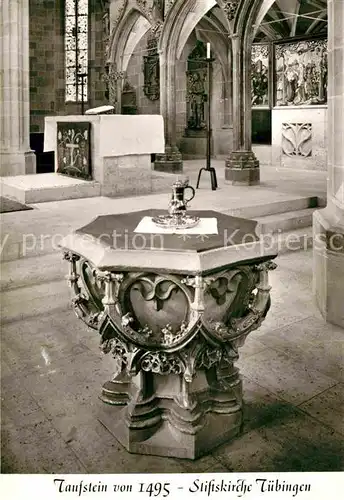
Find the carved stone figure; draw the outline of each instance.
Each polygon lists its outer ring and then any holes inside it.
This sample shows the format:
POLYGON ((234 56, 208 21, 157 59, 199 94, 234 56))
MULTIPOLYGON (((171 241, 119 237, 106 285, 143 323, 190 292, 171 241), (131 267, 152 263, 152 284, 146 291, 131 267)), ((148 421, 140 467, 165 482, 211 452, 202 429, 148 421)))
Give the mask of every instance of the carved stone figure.
POLYGON ((205 59, 206 57, 206 48, 202 41, 197 41, 195 49, 190 54, 188 58, 187 85, 187 100, 188 104, 187 113, 187 128, 193 130, 200 130, 205 129, 206 125, 205 112, 205 102, 207 101, 206 76, 207 72, 205 59))
POLYGON ((206 124, 205 119, 205 107, 204 109, 206 99, 205 84, 205 75, 198 73, 188 73, 188 95, 189 107, 188 128, 196 130, 205 128, 206 124))
POLYGON ((159 99, 160 95, 160 70, 159 55, 157 49, 157 40, 152 32, 151 32, 147 42, 147 46, 148 54, 143 57, 143 61, 144 85, 143 89, 145 94, 147 98, 153 101, 159 99))

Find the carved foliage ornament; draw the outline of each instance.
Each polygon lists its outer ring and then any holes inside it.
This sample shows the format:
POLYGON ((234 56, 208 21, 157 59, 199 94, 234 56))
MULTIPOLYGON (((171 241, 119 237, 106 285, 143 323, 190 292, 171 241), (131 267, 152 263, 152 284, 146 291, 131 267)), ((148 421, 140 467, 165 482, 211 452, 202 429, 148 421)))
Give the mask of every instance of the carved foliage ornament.
POLYGON ((157 24, 162 24, 164 19, 164 0, 136 0, 137 9, 141 11, 144 16, 149 20, 152 25, 157 24))
POLYGON ((224 7, 223 8, 228 20, 231 21, 235 16, 238 8, 239 0, 223 0, 224 7))
POLYGON ((295 157, 307 157, 311 156, 312 150, 312 123, 282 123, 282 150, 283 154, 288 156, 295 157))
POLYGON ((132 374, 141 370, 164 374, 170 373, 183 374, 184 380, 191 381, 197 368, 208 370, 224 362, 233 363, 237 357, 237 347, 241 345, 248 333, 259 326, 265 316, 270 304, 269 287, 267 282, 268 264, 258 266, 242 266, 204 278, 199 276, 194 277, 128 272, 118 274, 114 272, 100 272, 83 259, 68 252, 64 256, 70 263, 71 268, 69 280, 75 295, 73 304, 78 316, 89 326, 99 331, 103 351, 110 353, 132 374))

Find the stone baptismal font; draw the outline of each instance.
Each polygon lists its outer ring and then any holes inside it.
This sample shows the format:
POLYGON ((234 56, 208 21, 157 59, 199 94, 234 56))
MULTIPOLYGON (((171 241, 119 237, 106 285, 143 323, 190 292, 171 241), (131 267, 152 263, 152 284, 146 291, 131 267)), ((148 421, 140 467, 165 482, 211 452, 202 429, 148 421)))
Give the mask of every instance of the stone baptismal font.
POLYGON ((212 211, 186 212, 187 200, 195 196, 187 181, 178 180, 173 186, 171 202, 166 212, 154 209, 129 213, 100 216, 87 225, 69 235, 62 243, 65 258, 70 264, 69 279, 73 294, 73 306, 79 318, 100 334, 101 350, 114 358, 114 372, 104 384, 100 397, 105 404, 99 408, 99 419, 129 452, 195 459, 241 432, 243 419, 242 384, 236 364, 239 348, 243 345, 248 334, 259 327, 267 314, 270 304, 268 272, 277 266, 271 261, 277 256, 274 249, 264 247, 255 232, 256 222, 212 211))

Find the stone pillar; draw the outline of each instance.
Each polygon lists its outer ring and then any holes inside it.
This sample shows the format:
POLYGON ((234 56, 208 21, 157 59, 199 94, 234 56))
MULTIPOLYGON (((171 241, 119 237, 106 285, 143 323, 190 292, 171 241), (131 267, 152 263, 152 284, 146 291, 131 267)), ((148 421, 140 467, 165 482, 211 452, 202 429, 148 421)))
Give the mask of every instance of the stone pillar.
POLYGON ((252 185, 259 184, 260 179, 259 172, 259 162, 252 151, 251 146, 251 55, 249 51, 244 49, 244 40, 236 35, 232 37, 232 51, 233 55, 232 62, 233 88, 233 149, 226 160, 225 167, 225 179, 227 183, 236 184, 252 185))
POLYGON ((0 25, 1 39, 1 88, 0 111, 1 120, 0 169, 1 176, 28 174, 35 173, 36 169, 36 160, 34 152, 30 150, 29 141, 30 119, 29 92, 29 0, 1 0, 1 21, 0 25))
POLYGON ((313 218, 313 238, 314 272, 313 277, 315 300, 323 316, 327 321, 344 327, 344 144, 343 140, 344 124, 344 0, 328 0, 328 139, 328 174, 327 205, 325 209, 315 212, 313 218))
POLYGON ((156 154, 156 159, 154 163, 154 170, 173 173, 180 173, 183 169, 182 156, 177 146, 176 135, 176 73, 175 60, 169 60, 166 54, 161 52, 159 55, 160 63, 160 112, 164 119, 165 137, 165 154, 156 154))

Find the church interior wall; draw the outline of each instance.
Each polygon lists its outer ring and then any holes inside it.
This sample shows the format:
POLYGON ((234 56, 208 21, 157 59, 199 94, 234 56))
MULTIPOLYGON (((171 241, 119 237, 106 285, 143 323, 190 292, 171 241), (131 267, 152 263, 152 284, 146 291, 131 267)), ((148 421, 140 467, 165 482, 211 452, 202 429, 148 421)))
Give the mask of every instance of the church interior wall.
MULTIPOLYGON (((196 37, 193 31, 185 45, 180 58, 177 62, 177 90, 176 95, 177 117, 177 143, 183 155, 183 159, 204 158, 206 151, 206 138, 195 138, 185 137, 185 130, 187 126, 187 95, 186 82, 187 60, 189 55, 196 45, 196 37)), ((225 114, 227 95, 225 91, 225 85, 228 85, 220 62, 217 58, 213 64, 212 68, 211 85, 211 115, 212 137, 212 146, 213 156, 222 156, 228 154, 232 146, 232 138, 230 118, 225 114)))
POLYGON ((142 38, 135 48, 135 49, 129 61, 126 73, 127 82, 135 89, 136 93, 137 113, 140 114, 160 114, 160 100, 150 100, 144 93, 144 78, 143 67, 144 61, 143 57, 147 52, 147 44, 149 33, 147 32, 142 38))
MULTIPOLYGON (((194 36, 190 36, 184 47, 180 57, 176 62, 176 128, 177 144, 182 153, 184 153, 182 144, 185 131, 186 126, 187 128, 187 83, 186 79, 187 63, 187 59, 194 46, 195 40, 194 36)), ((190 152, 190 154, 195 154, 194 152, 190 152)))
POLYGON ((289 107, 279 108, 272 108, 272 159, 273 163, 284 168, 294 168, 308 170, 326 170, 327 166, 327 106, 304 106, 300 107, 294 106, 289 107))
MULTIPOLYGON (((185 138, 185 130, 187 126, 187 85, 186 76, 188 56, 194 48, 196 43, 196 35, 193 31, 185 45, 180 56, 176 61, 176 91, 175 95, 176 115, 176 129, 177 145, 183 155, 184 159, 203 158, 205 154, 206 142, 205 137, 193 138, 185 138)), ((211 107, 213 138, 213 150, 214 156, 222 156, 228 154, 231 148, 231 128, 230 117, 225 113, 228 97, 224 86, 228 84, 223 73, 223 69, 219 60, 214 62, 212 73, 212 103, 211 107)), ((126 80, 136 93, 136 113, 141 114, 160 114, 160 100, 151 100, 144 94, 144 56, 147 52, 147 45, 149 33, 148 31, 136 46, 126 69, 126 80)))
MULTIPOLYGON (((65 103, 64 42, 64 0, 30 0, 30 33, 30 129, 30 133, 44 133, 44 116, 76 114, 81 113, 81 103, 65 103)), ((102 16, 100 2, 89 2, 89 33, 93 35, 89 37, 89 82, 88 86, 89 92, 89 98, 84 108, 96 107, 105 104, 105 85, 102 79, 104 63, 104 54, 102 16)))

